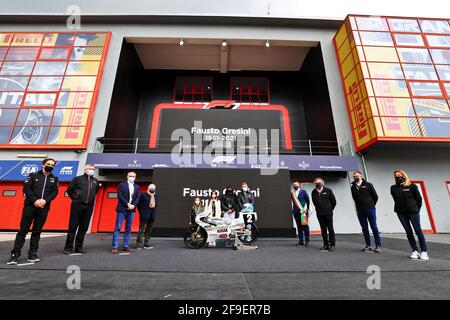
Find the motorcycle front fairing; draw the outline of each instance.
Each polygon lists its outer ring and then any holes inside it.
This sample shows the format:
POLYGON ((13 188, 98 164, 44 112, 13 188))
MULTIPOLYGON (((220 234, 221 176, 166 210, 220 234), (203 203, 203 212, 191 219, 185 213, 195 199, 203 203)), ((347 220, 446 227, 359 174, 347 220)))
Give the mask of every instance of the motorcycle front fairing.
POLYGON ((234 238, 238 235, 239 236, 244 236, 249 235, 249 230, 245 229, 246 224, 255 222, 257 220, 257 216, 256 212, 240 212, 239 217, 235 219, 213 218, 208 218, 208 213, 202 213, 198 215, 195 220, 200 226, 204 228, 207 233, 208 238, 206 242, 214 242, 219 239, 224 240, 234 238))

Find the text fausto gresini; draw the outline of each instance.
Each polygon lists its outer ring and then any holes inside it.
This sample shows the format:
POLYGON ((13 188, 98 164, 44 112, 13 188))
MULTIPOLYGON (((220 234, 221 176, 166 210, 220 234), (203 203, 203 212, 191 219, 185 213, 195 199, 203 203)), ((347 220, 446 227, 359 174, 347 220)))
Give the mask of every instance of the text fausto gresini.
POLYGON ((179 128, 173 131, 171 135, 171 141, 179 141, 172 149, 171 158, 173 163, 180 166, 193 166, 203 164, 207 165, 212 164, 217 165, 217 159, 223 159, 225 156, 236 161, 236 163, 231 163, 227 162, 227 165, 250 165, 254 168, 260 169, 262 175, 273 175, 278 172, 280 144, 279 141, 280 133, 278 129, 259 129, 258 132, 254 129, 250 128, 240 128, 236 129, 224 128, 220 129, 216 128, 211 128, 203 129, 202 121, 194 121, 194 125, 190 131, 183 128, 179 128), (235 139, 228 141, 228 145, 210 143, 204 146, 203 142, 210 140, 211 135, 223 134, 224 132, 229 133, 224 136, 229 138, 229 134, 234 134, 235 139), (235 150, 248 150, 248 156, 244 153, 239 153, 235 154, 235 150), (196 152, 188 152, 185 146, 188 146, 196 152))

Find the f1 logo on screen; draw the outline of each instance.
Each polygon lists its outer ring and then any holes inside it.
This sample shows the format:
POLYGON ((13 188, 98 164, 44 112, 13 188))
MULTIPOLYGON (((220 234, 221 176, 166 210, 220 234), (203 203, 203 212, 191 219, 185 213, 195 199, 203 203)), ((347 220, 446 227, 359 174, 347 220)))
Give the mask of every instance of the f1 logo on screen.
POLYGON ((213 100, 215 101, 208 102, 204 104, 203 108, 206 109, 237 109, 240 105, 241 104, 233 100, 213 100))

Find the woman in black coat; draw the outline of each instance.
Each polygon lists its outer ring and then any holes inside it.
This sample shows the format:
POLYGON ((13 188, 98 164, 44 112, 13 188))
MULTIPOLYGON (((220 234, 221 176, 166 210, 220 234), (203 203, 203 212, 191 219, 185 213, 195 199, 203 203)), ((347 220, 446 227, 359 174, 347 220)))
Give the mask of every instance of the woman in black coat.
POLYGON ((400 221, 406 232, 409 243, 413 252, 409 258, 413 259, 429 260, 426 241, 420 224, 420 217, 419 213, 422 205, 422 198, 418 189, 417 185, 411 182, 408 176, 404 170, 397 170, 394 172, 395 184, 391 186, 391 194, 395 202, 394 210, 397 214, 400 221), (419 241, 421 252, 420 254, 413 232, 413 228, 419 241))

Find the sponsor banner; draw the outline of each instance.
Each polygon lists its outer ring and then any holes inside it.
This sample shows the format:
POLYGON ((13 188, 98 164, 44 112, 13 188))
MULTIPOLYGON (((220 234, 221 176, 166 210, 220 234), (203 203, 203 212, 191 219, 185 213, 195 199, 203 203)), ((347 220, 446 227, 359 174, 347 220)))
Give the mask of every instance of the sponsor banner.
POLYGON ((291 155, 275 155, 271 157, 263 155, 244 155, 246 154, 216 156, 197 154, 186 154, 180 156, 176 154, 166 153, 141 153, 137 154, 125 153, 89 153, 87 157, 87 163, 92 163, 99 169, 144 169, 167 168, 199 168, 203 169, 207 168, 234 169, 283 169, 303 171, 352 171, 358 169, 358 162, 356 157, 348 156, 313 156, 291 155))
MULTIPOLYGON (((38 171, 42 169, 41 160, 2 160, 0 163, 0 181, 24 181, 29 174, 38 171)), ((79 161, 58 161, 52 173, 59 178, 59 181, 70 181, 76 176, 79 164, 79 161)))

